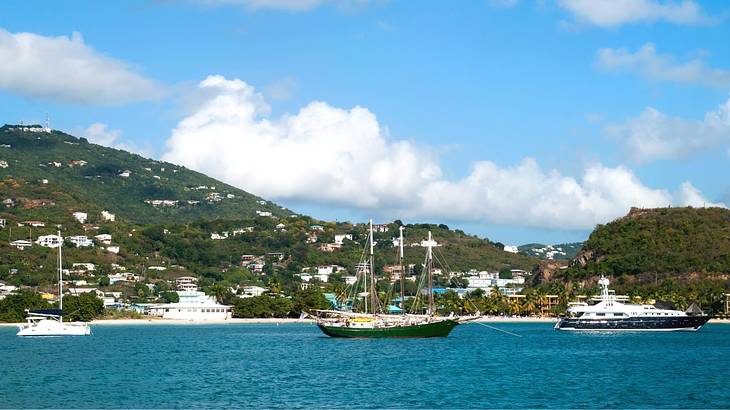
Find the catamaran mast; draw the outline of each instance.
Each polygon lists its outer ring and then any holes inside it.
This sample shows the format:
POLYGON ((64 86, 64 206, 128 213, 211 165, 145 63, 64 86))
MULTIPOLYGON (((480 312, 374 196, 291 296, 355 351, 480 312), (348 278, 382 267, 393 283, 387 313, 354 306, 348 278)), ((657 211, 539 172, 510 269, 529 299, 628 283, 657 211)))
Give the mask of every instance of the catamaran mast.
POLYGON ((428 313, 429 315, 433 314, 433 291, 432 268, 432 235, 430 230, 428 233, 428 240, 427 247, 428 251, 427 256, 428 281, 428 299, 429 303, 428 308, 428 313))
POLYGON ((374 238, 373 233, 372 218, 369 222, 370 242, 370 279, 371 277, 370 284, 371 292, 370 296, 372 313, 375 314, 377 313, 377 297, 376 282, 374 262, 374 238))
MULTIPOLYGON (((58 232, 59 241, 58 252, 58 269, 59 291, 59 310, 63 310, 63 301, 62 303, 63 295, 63 288, 62 253, 62 249, 63 241, 60 230, 58 232)), ((61 320, 62 322, 62 315, 61 320)))
POLYGON ((400 259, 399 257, 400 269, 400 302, 401 313, 405 315, 404 292, 404 267, 403 260, 404 262, 403 243, 403 233, 404 227, 400 225, 399 230, 400 234, 399 241, 399 251, 400 259))

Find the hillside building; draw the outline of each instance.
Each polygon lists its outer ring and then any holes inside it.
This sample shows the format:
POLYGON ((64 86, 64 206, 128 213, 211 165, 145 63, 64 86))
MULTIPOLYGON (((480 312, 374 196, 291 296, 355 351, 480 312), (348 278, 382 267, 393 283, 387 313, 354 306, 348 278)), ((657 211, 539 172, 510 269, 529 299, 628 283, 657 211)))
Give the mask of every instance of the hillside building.
POLYGON ((41 246, 49 248, 57 248, 62 246, 63 241, 63 237, 56 235, 52 234, 50 235, 42 235, 37 238, 36 243, 41 246))

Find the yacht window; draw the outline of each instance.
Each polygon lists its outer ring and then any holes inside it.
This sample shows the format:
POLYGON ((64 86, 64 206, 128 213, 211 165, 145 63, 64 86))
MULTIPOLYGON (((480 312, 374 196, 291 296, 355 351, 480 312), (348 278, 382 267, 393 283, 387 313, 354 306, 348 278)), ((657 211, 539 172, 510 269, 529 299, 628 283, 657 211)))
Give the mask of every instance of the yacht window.
POLYGON ((605 313, 596 313, 597 316, 605 316, 605 313))
POLYGON ((614 313, 614 316, 620 317, 623 316, 623 313, 614 313))

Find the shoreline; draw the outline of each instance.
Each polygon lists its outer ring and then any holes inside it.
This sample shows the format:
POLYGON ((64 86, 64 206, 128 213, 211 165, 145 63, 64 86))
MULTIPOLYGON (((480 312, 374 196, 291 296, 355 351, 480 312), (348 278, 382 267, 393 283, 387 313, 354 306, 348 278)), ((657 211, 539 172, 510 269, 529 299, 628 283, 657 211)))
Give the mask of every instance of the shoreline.
MULTIPOLYGON (((310 319, 288 318, 237 318, 222 320, 190 321, 155 318, 148 318, 144 319, 100 319, 91 321, 89 324, 93 326, 138 325, 211 325, 230 324, 234 325, 257 324, 315 324, 314 320, 310 319)), ((492 316, 484 316, 473 321, 475 323, 555 323, 558 318, 548 317, 514 317, 492 316)), ((730 324, 730 319, 712 319, 707 323, 720 324, 730 324)), ((23 323, 0 323, 0 327, 16 327, 23 323)))

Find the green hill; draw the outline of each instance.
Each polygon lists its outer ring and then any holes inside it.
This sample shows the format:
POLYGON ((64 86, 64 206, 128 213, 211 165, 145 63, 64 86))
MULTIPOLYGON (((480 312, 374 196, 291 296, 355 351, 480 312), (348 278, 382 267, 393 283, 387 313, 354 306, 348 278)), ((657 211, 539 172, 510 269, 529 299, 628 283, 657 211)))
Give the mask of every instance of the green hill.
POLYGON ((689 276, 712 276, 721 277, 730 273, 730 210, 719 208, 685 208, 640 209, 633 208, 628 215, 607 224, 598 226, 592 233, 566 274, 572 277, 581 277, 598 273, 614 276, 625 275, 654 279, 656 273, 662 276, 678 277, 689 276))
POLYGON ((599 291, 596 281, 602 274, 610 278, 612 288, 619 294, 625 294, 645 301, 658 300, 670 302, 682 310, 694 301, 712 313, 723 312, 725 295, 730 289, 730 210, 719 208, 686 208, 633 209, 624 217, 603 225, 598 225, 568 267, 553 265, 541 265, 534 274, 534 285, 550 289, 563 296, 566 301, 571 300, 578 295, 595 294, 599 291))
POLYGON ((0 196, 11 199, 17 204, 5 211, 21 219, 42 219, 59 223, 67 220, 71 211, 80 210, 91 214, 106 210, 129 222, 138 223, 184 222, 200 219, 235 218, 255 216, 257 210, 280 216, 290 216, 291 212, 251 194, 181 166, 149 159, 123 151, 94 144, 59 131, 45 132, 20 131, 18 126, 5 125, 0 131, 0 196))
MULTIPOLYGON (((6 220, 6 228, 0 231, 0 280, 16 285, 48 287, 54 277, 55 250, 36 245, 24 250, 15 249, 9 242, 55 233, 60 228, 64 237, 83 235, 91 238, 103 234, 112 235, 111 245, 120 247, 118 253, 106 249, 109 245, 94 239, 95 247, 77 248, 66 243, 64 265, 73 269, 73 263, 93 263, 97 269, 91 273, 72 273, 70 279, 85 280, 92 286, 109 273, 120 272, 120 266, 151 284, 186 275, 198 276, 204 289, 216 283, 228 286, 249 284, 267 286, 278 282, 286 292, 298 289, 298 280, 294 275, 309 267, 335 264, 353 271, 362 254, 367 231, 364 224, 324 222, 292 212, 255 196, 183 167, 100 146, 58 131, 40 132, 18 131, 15 126, 5 126, 0 129, 0 217, 6 220), (320 249, 321 244, 334 242, 334 234, 351 234, 352 241, 346 240, 340 249, 329 252, 320 249), (263 272, 253 272, 241 255, 253 255, 266 266, 263 272), (19 221, 39 220, 45 227, 18 226, 19 221), (116 214, 116 221, 106 221, 100 216, 103 209, 116 214), (88 213, 88 221, 81 223, 71 215, 78 211, 88 213), (171 200, 169 206, 149 202, 171 200), (315 242, 306 240, 314 233, 318 236, 315 242), (281 259, 267 254, 282 253, 281 259), (166 268, 149 270, 150 265, 166 268), (321 231, 311 226, 321 224, 321 231), (272 213, 259 215, 258 210, 272 213)), ((424 248, 418 246, 430 229, 440 245, 435 254, 455 272, 473 269, 495 271, 506 267, 531 271, 538 262, 536 258, 502 251, 501 245, 440 225, 414 224, 406 226, 406 263, 420 265, 424 257, 424 248)), ((392 239, 397 233, 398 223, 391 223, 387 232, 377 232, 377 268, 380 273, 384 265, 396 263, 396 251, 392 239)), ((110 289, 137 294, 145 290, 114 285, 110 289)), ((446 276, 437 278, 440 286, 450 285, 446 276)))

